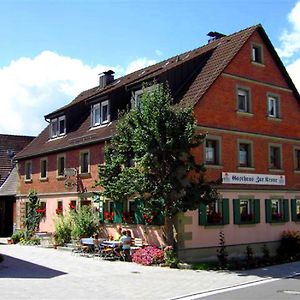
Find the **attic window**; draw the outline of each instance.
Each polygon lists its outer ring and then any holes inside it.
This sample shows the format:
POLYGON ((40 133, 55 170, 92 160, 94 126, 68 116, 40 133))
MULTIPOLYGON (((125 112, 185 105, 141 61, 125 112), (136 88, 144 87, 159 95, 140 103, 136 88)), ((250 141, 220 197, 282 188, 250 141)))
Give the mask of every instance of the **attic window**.
POLYGON ((253 62, 262 64, 263 62, 263 50, 262 45, 257 44, 253 44, 252 47, 252 60, 253 62))
POLYGON ((50 138, 54 138, 65 135, 66 133, 66 120, 65 116, 61 116, 56 118, 51 119, 50 124, 50 138))
POLYGON ((109 101, 107 100, 99 103, 93 104, 91 110, 91 115, 92 127, 93 127, 108 123, 109 121, 109 101))

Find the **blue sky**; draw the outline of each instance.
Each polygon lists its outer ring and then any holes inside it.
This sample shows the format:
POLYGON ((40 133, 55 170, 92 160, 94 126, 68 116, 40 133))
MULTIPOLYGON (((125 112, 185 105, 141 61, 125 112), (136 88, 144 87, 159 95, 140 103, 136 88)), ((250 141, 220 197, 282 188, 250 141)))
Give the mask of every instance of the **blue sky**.
POLYGON ((52 0, 34 1, 0 1, 0 79, 2 91, 0 117, 0 133, 37 135, 46 124, 42 116, 69 102, 81 91, 97 85, 98 73, 112 67, 116 72, 117 77, 166 58, 200 46, 207 42, 206 34, 210 31, 219 31, 227 35, 250 26, 261 23, 278 51, 296 85, 300 88, 300 1, 284 0, 225 0, 221 1, 197 0, 168 0, 152 1, 148 0, 132 1, 128 0, 110 1, 72 0, 56 1, 52 0))

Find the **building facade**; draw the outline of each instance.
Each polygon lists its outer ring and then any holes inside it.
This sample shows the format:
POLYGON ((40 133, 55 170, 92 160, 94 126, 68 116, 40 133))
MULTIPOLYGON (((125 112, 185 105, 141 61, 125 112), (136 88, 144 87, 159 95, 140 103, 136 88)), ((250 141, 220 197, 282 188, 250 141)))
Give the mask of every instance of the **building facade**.
MULTIPOLYGON (((217 187, 223 199, 207 206, 201 205, 197 211, 192 211, 178 216, 177 235, 179 256, 189 262, 214 255, 219 244, 219 232, 223 231, 230 253, 238 254, 249 243, 259 250, 264 243, 275 246, 284 230, 300 230, 300 96, 261 25, 257 25, 227 36, 214 32, 209 33, 211 38, 208 44, 115 80, 112 71, 105 72, 100 78, 99 86, 82 93, 69 104, 46 116, 49 126, 26 148, 18 155, 20 188, 18 198, 18 227, 22 227, 26 204, 26 197, 30 189, 36 189, 47 213, 40 226, 40 230, 53 231, 53 218, 58 211, 93 202, 95 192, 100 188, 93 185, 97 177, 97 165, 103 163, 103 146, 112 136, 119 111, 136 104, 142 92, 143 83, 168 81, 174 102, 193 105, 199 131, 207 134, 205 142, 193 153, 198 161, 204 163, 207 169, 207 179, 223 182, 217 187)), ((115 224, 124 221, 125 213, 132 213, 134 223, 144 223, 133 202, 129 201, 118 207, 108 200, 99 208, 103 218, 113 212, 115 224)), ((153 227, 152 232, 160 228, 153 227)))

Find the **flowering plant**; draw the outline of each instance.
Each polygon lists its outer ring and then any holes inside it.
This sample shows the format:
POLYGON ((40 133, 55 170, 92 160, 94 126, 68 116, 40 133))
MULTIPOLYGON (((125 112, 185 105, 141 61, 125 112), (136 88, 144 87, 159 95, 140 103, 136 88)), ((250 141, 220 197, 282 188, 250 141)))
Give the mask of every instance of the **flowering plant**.
POLYGON ((163 262, 164 260, 164 251, 154 246, 147 246, 143 248, 141 248, 139 249, 134 252, 132 256, 132 261, 139 264, 146 265, 158 264, 163 262))
POLYGON ((178 259, 175 254, 174 250, 172 246, 166 246, 164 249, 164 259, 166 264, 170 266, 177 266, 178 262, 178 259))
POLYGON ((272 220, 281 220, 283 216, 282 213, 277 212, 273 212, 272 215, 272 220))
POLYGON ((69 202, 69 207, 71 210, 75 210, 76 209, 76 205, 75 205, 71 202, 73 201, 69 202))
POLYGON ((62 210, 63 209, 58 207, 56 210, 56 214, 58 215, 62 215, 63 210, 62 212, 62 210))
POLYGON ((106 220, 110 222, 113 222, 114 214, 114 212, 109 213, 111 212, 107 211, 105 211, 107 212, 104 212, 104 220, 106 220))
POLYGON ((241 214, 241 221, 244 222, 249 222, 254 220, 254 215, 250 213, 245 212, 241 214))
POLYGON ((131 212, 123 212, 122 215, 122 219, 124 223, 132 224, 133 222, 134 217, 133 219, 133 213, 131 212))
POLYGON ((221 213, 220 212, 210 211, 207 215, 207 222, 211 224, 218 224, 222 221, 223 217, 221 213))

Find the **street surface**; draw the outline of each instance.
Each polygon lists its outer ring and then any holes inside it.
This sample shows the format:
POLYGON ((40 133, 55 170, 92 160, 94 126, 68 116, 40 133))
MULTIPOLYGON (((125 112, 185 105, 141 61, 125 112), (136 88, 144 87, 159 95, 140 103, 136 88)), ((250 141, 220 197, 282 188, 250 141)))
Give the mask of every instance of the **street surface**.
MULTIPOLYGON (((290 282, 286 285, 282 285, 280 278, 300 272, 300 262, 241 272, 205 271, 181 270, 158 267, 147 267, 132 263, 116 261, 104 261, 99 259, 75 256, 69 252, 32 246, 8 245, 0 245, 0 253, 5 254, 5 261, 0 264, 0 285, 1 289, 0 300, 38 299, 42 300, 47 299, 141 299, 199 299, 205 297, 207 292, 219 291, 220 293, 206 299, 269 299, 269 295, 273 295, 271 299, 293 299, 300 299, 300 296, 276 293, 267 294, 263 297, 260 296, 264 289, 273 289, 277 291, 285 289, 293 290, 300 289, 290 280, 283 280, 283 282, 290 282), (222 289, 231 287, 241 288, 232 293, 222 289), (252 288, 246 288, 245 285, 251 283, 262 283, 252 288), (244 298, 238 298, 239 292, 244 298), (273 283, 279 286, 273 287, 273 283), (238 292, 236 298, 234 292, 238 292)), ((294 280, 299 282, 299 277, 294 280)))

